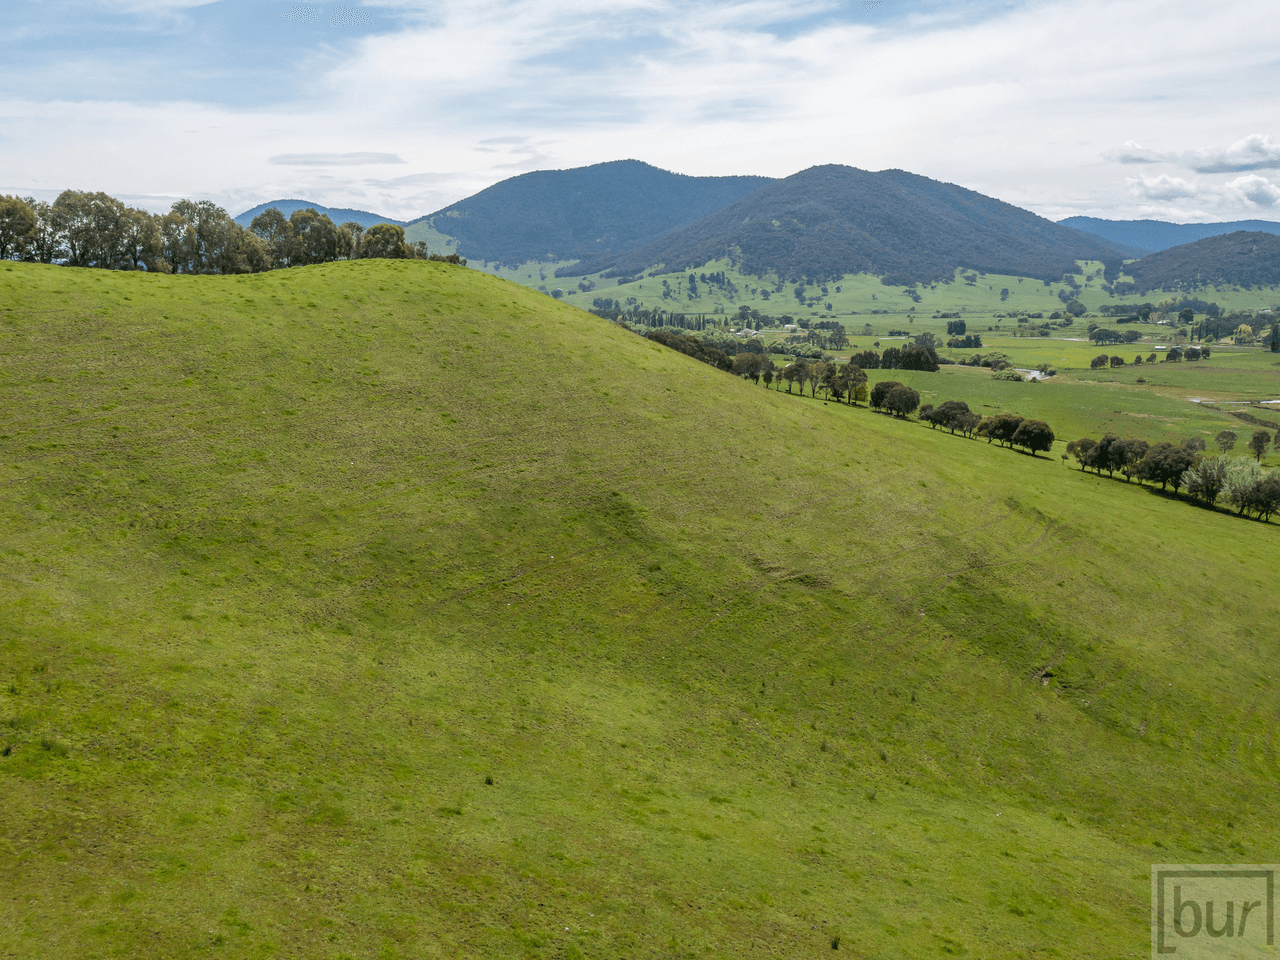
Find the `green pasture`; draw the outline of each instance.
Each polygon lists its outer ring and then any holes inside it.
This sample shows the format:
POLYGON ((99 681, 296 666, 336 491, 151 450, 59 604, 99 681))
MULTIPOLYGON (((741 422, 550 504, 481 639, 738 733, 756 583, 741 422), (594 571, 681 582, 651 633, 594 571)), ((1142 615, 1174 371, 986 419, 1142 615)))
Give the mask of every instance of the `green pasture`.
MULTIPOLYGON (((1268 863, 1280 838, 1276 728, 1279 525, 1257 523, 906 420, 750 385, 512 282, 435 262, 357 261, 240 277, 153 276, 19 264, 0 265, 0 529, 0 955, 50 957, 902 957, 1141 956, 1149 950, 1149 868, 1155 862, 1268 863)), ((1085 427, 1124 407, 1205 430, 1219 413, 1121 383, 999 384, 983 372, 947 368, 912 385, 1085 427)))
POLYGON ((867 371, 871 381, 894 380, 908 384, 920 392, 922 404, 962 400, 981 415, 1009 412, 1048 423, 1061 443, 1054 453, 1060 454, 1067 441, 1086 436, 1098 438, 1108 433, 1144 439, 1152 443, 1164 440, 1176 442, 1199 436, 1214 451, 1213 437, 1226 428, 1246 438, 1255 429, 1221 409, 1194 403, 1135 386, 1118 378, 1114 381, 1077 380, 1061 376, 1042 381, 1022 383, 994 380, 989 369, 944 366, 936 373, 893 370, 867 371))

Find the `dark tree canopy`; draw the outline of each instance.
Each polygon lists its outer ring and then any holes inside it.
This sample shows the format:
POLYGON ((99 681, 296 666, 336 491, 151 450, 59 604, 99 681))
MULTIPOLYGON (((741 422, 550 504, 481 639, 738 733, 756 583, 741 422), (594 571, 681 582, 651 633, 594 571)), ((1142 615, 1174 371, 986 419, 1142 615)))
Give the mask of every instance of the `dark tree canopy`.
POLYGON ((883 406, 896 416, 901 417, 906 417, 917 409, 920 398, 919 393, 914 388, 899 384, 890 390, 884 399, 883 406))
POLYGON ((1055 439, 1052 429, 1045 422, 1034 420, 1025 420, 1018 426, 1011 439, 1013 445, 1023 447, 1029 450, 1033 456, 1040 451, 1050 451, 1055 439))

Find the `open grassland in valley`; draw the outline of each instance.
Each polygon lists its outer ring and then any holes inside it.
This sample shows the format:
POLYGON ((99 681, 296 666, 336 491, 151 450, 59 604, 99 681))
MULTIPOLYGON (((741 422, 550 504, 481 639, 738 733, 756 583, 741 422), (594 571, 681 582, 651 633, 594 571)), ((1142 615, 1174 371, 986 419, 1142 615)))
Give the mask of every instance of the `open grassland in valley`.
MULTIPOLYGON (((1152 291, 1114 296, 1103 290, 1103 264, 1095 261, 1078 261, 1081 273, 1074 276, 1076 286, 1017 276, 982 274, 958 268, 951 279, 908 286, 883 284, 879 275, 851 274, 826 282, 745 274, 726 258, 672 273, 655 272, 636 278, 607 277, 602 274, 556 278, 555 270, 572 262, 530 261, 511 268, 477 261, 475 267, 558 296, 565 302, 590 310, 601 297, 645 308, 728 319, 744 305, 768 316, 788 315, 810 319, 826 316, 843 322, 851 338, 868 322, 878 336, 914 317, 912 331, 945 329, 945 321, 932 320, 933 312, 956 312, 971 325, 970 333, 985 329, 988 324, 1004 323, 1006 330, 1012 321, 994 316, 1019 312, 1050 314, 1064 309, 1067 299, 1078 299, 1094 315, 1105 305, 1158 303, 1168 297, 1190 296, 1217 303, 1225 311, 1266 309, 1280 303, 1280 288, 1201 287, 1193 291, 1152 291)), ((438 241, 429 241, 431 250, 453 251, 438 241)))
POLYGON ((0 954, 49 957, 447 957, 1140 956, 1147 952, 1151 862, 1268 862, 1279 838, 1276 657, 1278 527, 1191 508, 1148 490, 866 411, 754 387, 518 285, 434 262, 358 261, 241 277, 167 277, 15 264, 0 268, 0 363, 5 413, 0 458, 0 954))

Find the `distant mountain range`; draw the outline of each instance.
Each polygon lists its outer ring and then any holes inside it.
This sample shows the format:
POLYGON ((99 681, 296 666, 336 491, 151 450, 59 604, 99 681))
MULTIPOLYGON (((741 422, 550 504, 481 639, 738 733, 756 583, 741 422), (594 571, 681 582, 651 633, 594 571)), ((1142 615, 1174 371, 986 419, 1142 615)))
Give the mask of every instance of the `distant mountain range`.
POLYGON ((234 218, 235 222, 246 230, 258 215, 271 208, 277 208, 287 219, 295 210, 314 209, 320 214, 328 216, 335 224, 354 222, 365 228, 381 223, 386 223, 405 226, 405 222, 366 211, 347 208, 332 208, 308 201, 296 199, 282 199, 260 204, 242 213, 234 218))
POLYGON ((668 172, 636 160, 621 160, 568 170, 533 172, 510 178, 431 214, 406 222, 357 209, 331 208, 295 198, 261 204, 234 218, 246 228, 261 211, 274 207, 286 215, 310 207, 338 222, 397 224, 447 244, 465 257, 510 266, 531 262, 578 261, 557 271, 557 276, 622 275, 682 271, 727 258, 745 273, 791 280, 827 280, 854 273, 870 273, 903 285, 952 277, 956 268, 1058 281, 1079 260, 1141 260, 1127 271, 1143 290, 1211 284, 1273 284, 1271 237, 1280 237, 1280 223, 1255 220, 1231 223, 1179 224, 1153 220, 1123 221, 1074 216, 1057 223, 980 193, 900 170, 871 172, 837 164, 814 167, 781 180, 764 177, 693 177, 668 172))
POLYGON ((899 170, 870 172, 847 166, 829 165, 811 168, 766 186, 694 224, 674 231, 650 243, 616 255, 589 260, 560 270, 557 275, 576 276, 604 271, 609 275, 636 274, 662 263, 666 272, 682 271, 716 259, 729 258, 744 272, 788 279, 830 280, 851 273, 874 273, 905 284, 951 278, 956 268, 1058 280, 1080 260, 1120 259, 1133 252, 1097 237, 1057 225, 1028 211, 963 188, 899 170))
POLYGON ((773 181, 763 176, 695 177, 668 172, 636 160, 621 160, 568 170, 532 172, 508 179, 428 216, 412 221, 410 226, 426 222, 438 232, 455 238, 457 253, 510 266, 530 261, 599 260, 649 243, 671 231, 699 221, 773 181))
POLYGON ((1180 224, 1156 220, 1111 220, 1089 217, 1077 216, 1058 221, 1062 225, 1089 233, 1115 243, 1124 244, 1146 253, 1158 252, 1177 246, 1238 231, 1258 231, 1280 235, 1280 222, 1258 220, 1189 224, 1180 224))

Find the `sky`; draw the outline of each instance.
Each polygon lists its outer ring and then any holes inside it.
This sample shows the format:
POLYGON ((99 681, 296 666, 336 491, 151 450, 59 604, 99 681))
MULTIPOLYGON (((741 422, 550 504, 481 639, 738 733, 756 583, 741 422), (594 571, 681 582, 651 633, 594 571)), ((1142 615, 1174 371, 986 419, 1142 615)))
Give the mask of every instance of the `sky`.
POLYGON ((685 175, 786 175, 834 162, 872 170, 899 168, 976 190, 1057 220, 1073 215, 1186 222, 1280 218, 1280 19, 1271 0, 709 0, 693 3, 664 0, 347 0, 343 5, 244 0, 0 0, 0 193, 51 200, 64 189, 101 191, 158 213, 180 198, 211 199, 235 215, 265 200, 295 198, 407 220, 433 212, 512 175, 632 158, 685 175))

